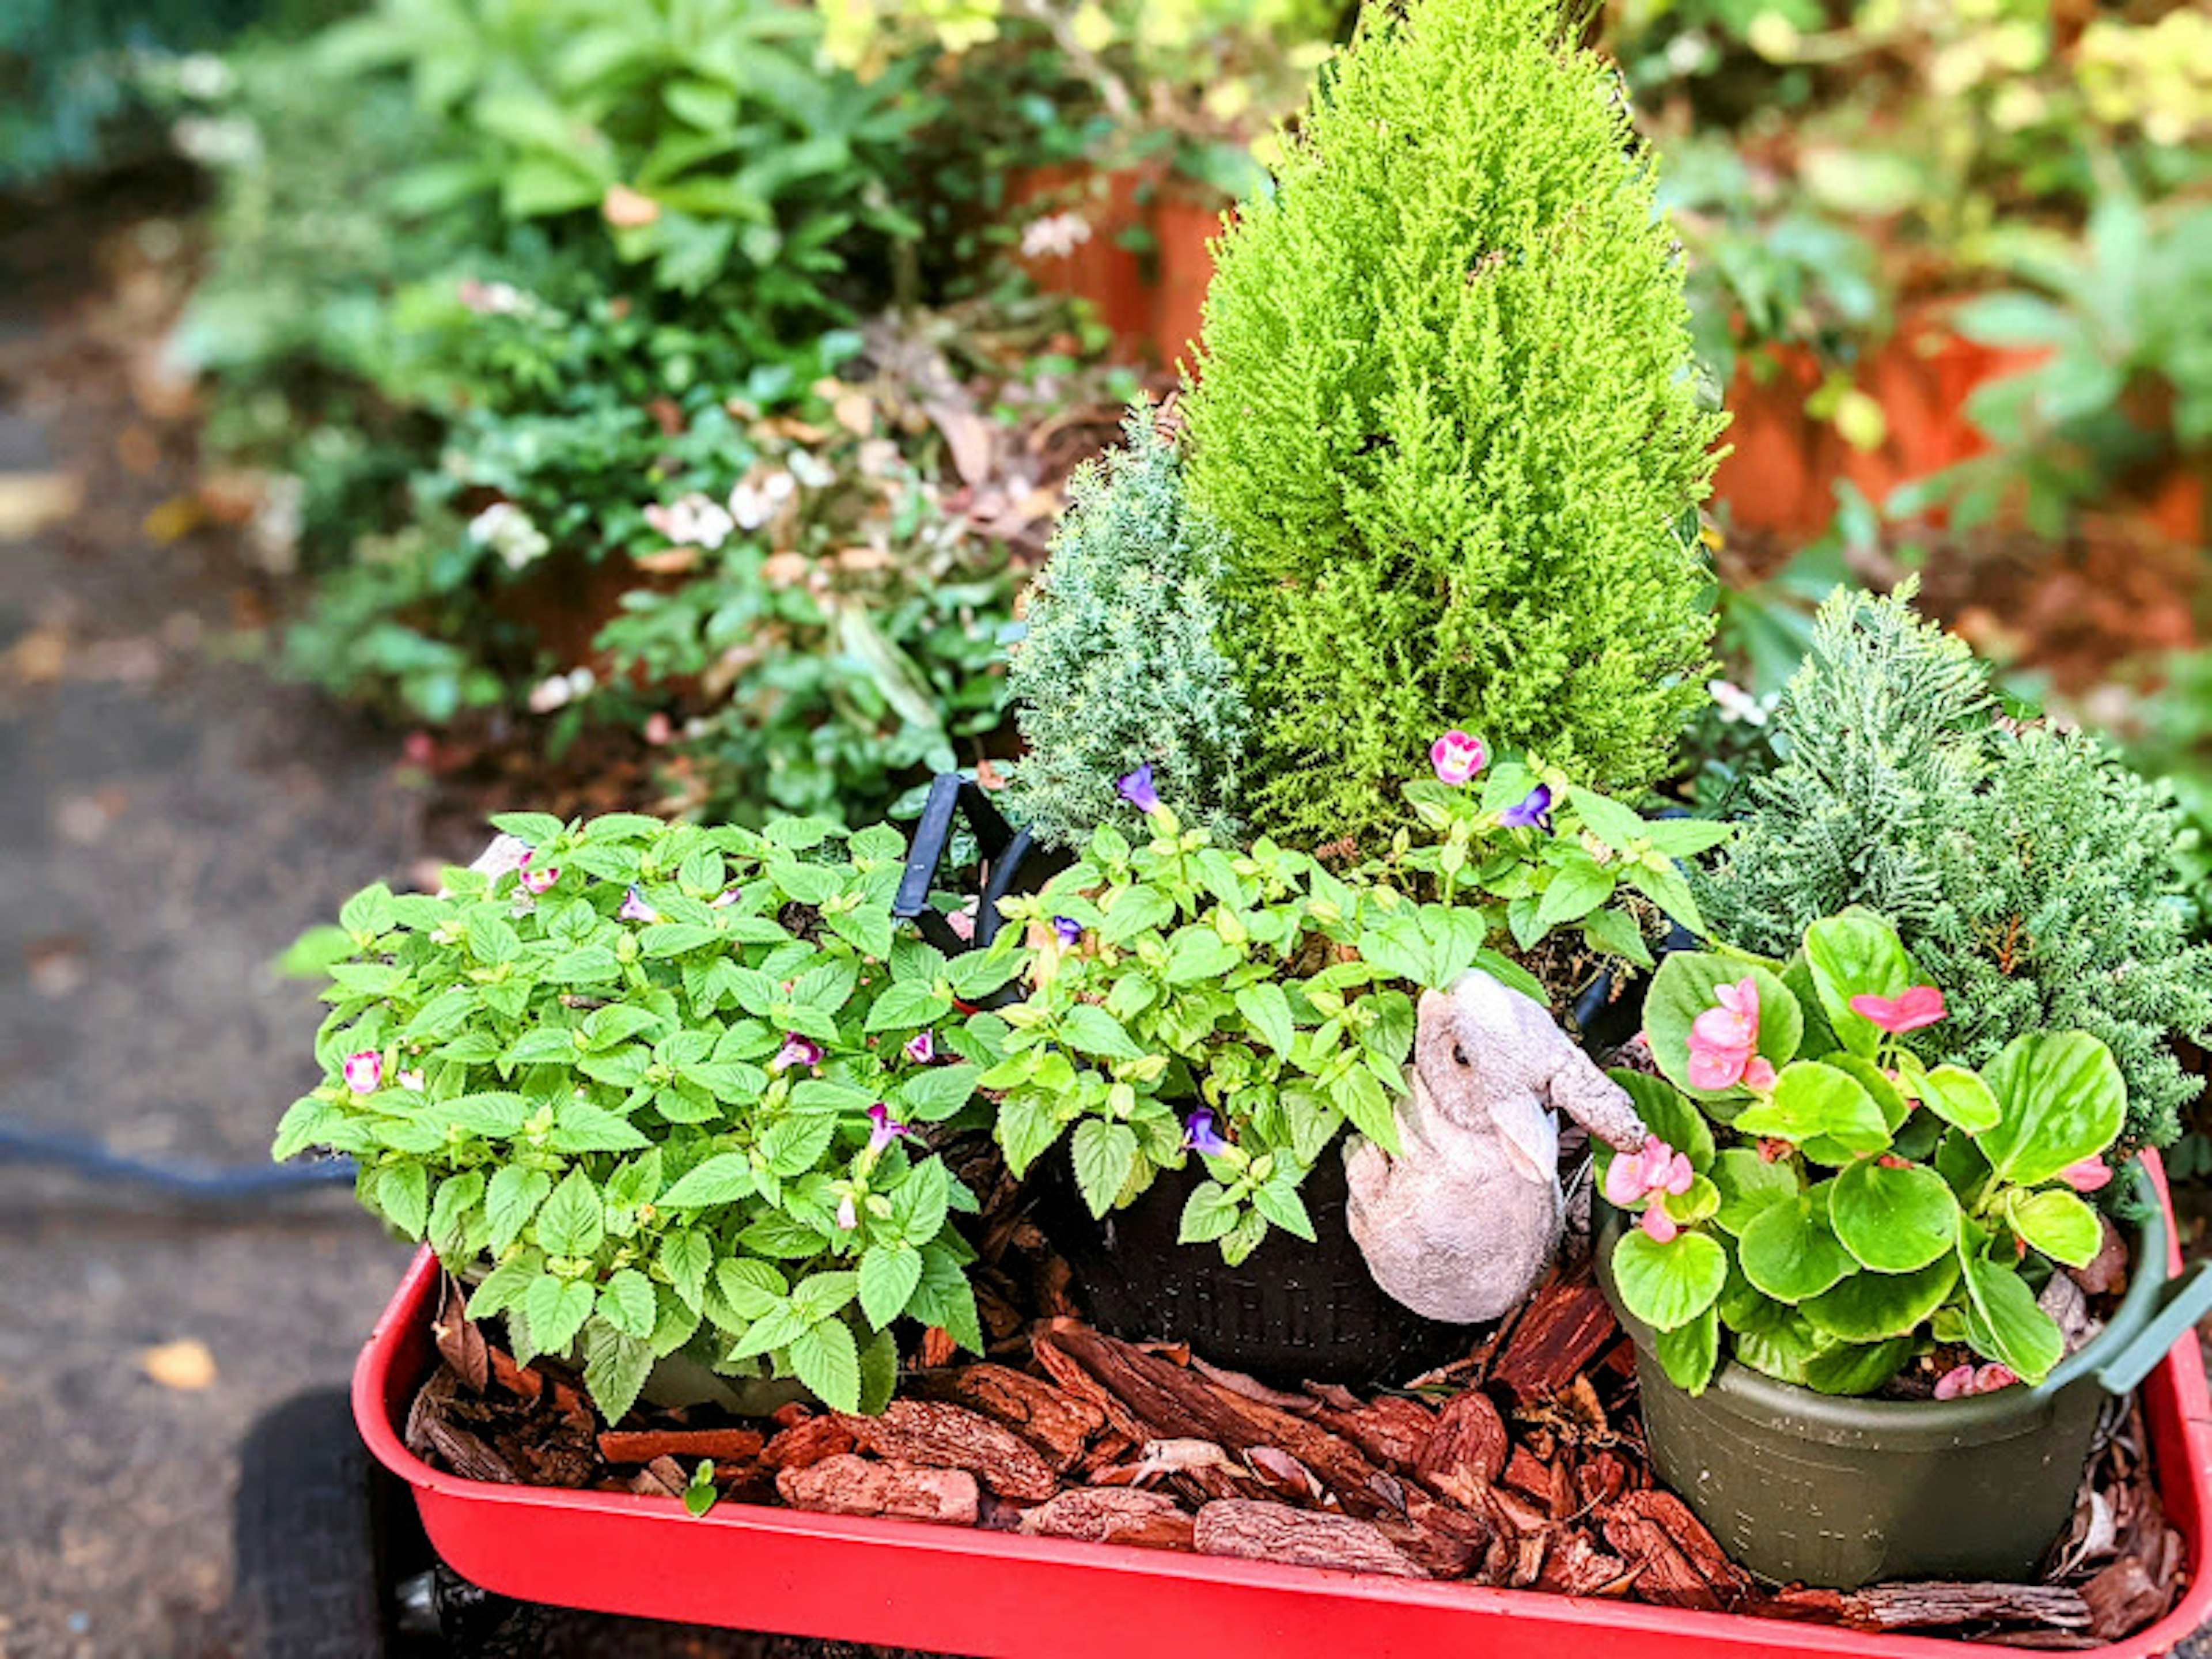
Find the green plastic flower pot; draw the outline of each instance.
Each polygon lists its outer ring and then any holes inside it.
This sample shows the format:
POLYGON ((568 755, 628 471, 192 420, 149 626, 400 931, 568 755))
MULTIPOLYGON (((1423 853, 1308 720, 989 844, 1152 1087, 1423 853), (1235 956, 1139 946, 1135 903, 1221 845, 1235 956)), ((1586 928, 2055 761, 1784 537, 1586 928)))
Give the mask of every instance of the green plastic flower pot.
POLYGON ((2137 1168, 2132 1180, 2149 1216, 2135 1231, 2131 1285, 2104 1331, 2061 1364, 2043 1383, 1947 1401, 1900 1401, 1825 1395, 1724 1360, 1703 1394, 1694 1397, 1669 1381, 1653 1351, 1653 1332, 1621 1311, 1609 1271, 1612 1249, 1628 1223, 1605 1206, 1597 1236, 1598 1276, 1635 1344, 1646 1432, 1656 1472, 1686 1501, 1734 1559, 1765 1580, 1848 1589, 1885 1578, 2030 1582, 2070 1519, 2104 1402, 2131 1391, 2183 1333, 2212 1307, 2211 1262, 2178 1279, 2168 1278, 2168 1225, 2149 1175, 2137 1168))

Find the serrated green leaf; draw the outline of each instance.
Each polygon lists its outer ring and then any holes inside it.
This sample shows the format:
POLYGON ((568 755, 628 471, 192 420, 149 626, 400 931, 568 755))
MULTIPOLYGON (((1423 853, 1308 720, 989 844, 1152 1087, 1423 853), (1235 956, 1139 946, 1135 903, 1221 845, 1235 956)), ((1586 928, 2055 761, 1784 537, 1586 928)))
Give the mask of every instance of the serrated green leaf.
POLYGON ((871 1325, 881 1330, 903 1312, 922 1275, 922 1259, 918 1249, 901 1243, 872 1246, 862 1255, 859 1272, 859 1295, 862 1309, 871 1325))
POLYGON ((586 1257, 597 1251, 604 1237, 603 1203, 599 1189, 581 1168, 571 1170, 539 1208, 536 1219, 536 1240, 551 1255, 586 1257))
POLYGON ((595 1298, 592 1286, 584 1281, 563 1279, 550 1274, 540 1274, 528 1287, 520 1304, 540 1352, 558 1355, 566 1352, 594 1309, 595 1298))
POLYGON ((859 1352, 852 1331, 842 1322, 833 1319, 811 1326, 793 1338, 787 1347, 792 1370, 805 1386, 832 1410, 857 1413, 861 1405, 859 1352))
POLYGON ((661 1207, 672 1210, 695 1210, 735 1203, 753 1194, 755 1184, 749 1159, 738 1153, 724 1153, 714 1155, 689 1171, 664 1193, 659 1201, 661 1207))
POLYGON ((1088 1117, 1077 1125, 1072 1140, 1072 1152, 1078 1184, 1093 1216, 1103 1216, 1115 1203, 1136 1165, 1140 1151, 1134 1132, 1126 1124, 1088 1117))
POLYGON ((617 1269, 599 1289, 596 1310, 598 1316, 619 1333, 643 1340, 651 1337, 657 1318, 657 1306, 651 1282, 634 1268, 617 1269))

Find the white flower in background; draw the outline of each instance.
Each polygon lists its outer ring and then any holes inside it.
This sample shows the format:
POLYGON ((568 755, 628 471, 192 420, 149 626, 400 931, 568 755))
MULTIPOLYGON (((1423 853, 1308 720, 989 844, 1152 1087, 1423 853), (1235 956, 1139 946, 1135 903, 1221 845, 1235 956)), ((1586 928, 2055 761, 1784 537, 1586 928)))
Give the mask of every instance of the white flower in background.
POLYGON ((472 520, 468 527, 469 538, 476 545, 490 548, 510 569, 520 571, 549 552, 550 543, 522 508, 509 501, 499 501, 485 508, 472 520))
POLYGON ((825 488, 836 481, 836 472, 831 465, 808 451, 799 450, 792 453, 787 461, 790 474, 799 486, 811 489, 825 488))
POLYGON ((247 526, 247 540, 262 568, 273 574, 289 575, 297 568, 299 543, 303 526, 305 487, 303 479, 294 474, 276 474, 266 477, 247 526))
POLYGON ((778 471, 769 474, 757 484, 744 481, 734 489, 729 500, 729 511, 738 526, 749 532, 760 529, 774 517, 778 509, 791 499, 797 489, 797 481, 790 472, 778 471))
POLYGON ((1724 679, 1715 679, 1708 682, 1707 690, 1725 723, 1764 726, 1768 723, 1771 705, 1771 700, 1757 697, 1741 687, 1724 679))
POLYGON ((580 666, 566 673, 551 675, 532 690, 527 701, 530 710, 536 714, 550 714, 589 694, 597 686, 596 676, 588 666, 580 666))
POLYGON ((1024 227, 1019 244, 1024 258, 1067 257, 1091 239, 1092 230, 1086 220, 1070 211, 1040 217, 1024 227))
POLYGON ((179 90, 194 99, 210 101, 226 97, 235 87, 235 76, 223 58, 208 52, 195 52, 180 57, 174 68, 175 83, 179 90))
POLYGON ((260 133, 253 123, 243 118, 187 116, 179 118, 171 126, 170 136, 175 149, 185 157, 207 167, 250 167, 260 161, 264 153, 260 133))
POLYGON ((526 296, 512 284, 497 281, 487 283, 471 277, 464 279, 458 284, 458 297, 466 308, 479 315, 509 315, 522 312, 526 303, 526 296))
POLYGON ((671 505, 653 504, 646 507, 643 515, 650 526, 672 543, 711 551, 720 548, 738 526, 731 513, 705 495, 694 491, 671 505))

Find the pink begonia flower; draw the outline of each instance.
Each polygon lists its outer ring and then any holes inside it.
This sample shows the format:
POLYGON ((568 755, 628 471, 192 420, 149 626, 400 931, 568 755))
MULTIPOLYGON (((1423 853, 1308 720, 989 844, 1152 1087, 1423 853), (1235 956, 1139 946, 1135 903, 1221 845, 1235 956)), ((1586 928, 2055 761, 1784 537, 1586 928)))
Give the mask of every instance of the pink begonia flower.
POLYGON ((1603 1186, 1607 1200, 1625 1208, 1658 1191, 1679 1195, 1689 1191, 1695 1180, 1695 1171, 1686 1154, 1676 1152, 1656 1136, 1650 1136, 1638 1152, 1618 1154, 1611 1160, 1603 1186))
POLYGON ((842 1199, 836 1212, 836 1224, 841 1230, 848 1231, 855 1229, 858 1224, 857 1205, 852 1194, 847 1194, 842 1199))
POLYGON ((2016 1384, 2021 1379, 2009 1368, 1991 1362, 1978 1368, 1971 1364, 1961 1364, 1943 1375, 1936 1384, 1933 1396, 1940 1401, 1990 1393, 2016 1384))
POLYGON ((1915 986, 1892 998, 1865 993, 1850 999, 1849 1007, 1889 1035, 1899 1036, 1942 1021, 1947 1013, 1942 991, 1933 986, 1915 986))
POLYGON ((1778 1074, 1771 1061, 1755 1053, 1746 1065, 1740 1080, 1742 1085, 1755 1091, 1763 1092, 1771 1090, 1778 1080, 1778 1074))
POLYGON ((1429 758, 1439 781, 1448 785, 1459 786, 1468 783, 1487 765, 1488 753, 1481 739, 1455 728, 1438 738, 1431 746, 1429 758))
MULTIPOLYGON (((1701 1012, 1693 1022, 1688 1038, 1690 1083, 1695 1088, 1705 1091, 1729 1088, 1745 1081, 1755 1059, 1760 1020, 1759 998, 1756 980, 1747 975, 1742 981, 1715 986, 1717 1005, 1701 1012)), ((1756 1074, 1764 1082, 1753 1086, 1771 1086, 1771 1066, 1766 1066, 1756 1074)))
POLYGON ((354 1094, 365 1095, 376 1091, 383 1081, 384 1062, 380 1052, 373 1049, 356 1052, 343 1062, 342 1073, 346 1085, 354 1094))
POLYGON ((1642 1213, 1639 1223, 1642 1231, 1655 1243, 1662 1245, 1672 1243, 1680 1231, 1662 1203, 1656 1202, 1648 1206, 1642 1213))
POLYGON ((903 1050, 908 1058, 918 1064, 927 1066, 934 1061, 936 1053, 933 1030, 925 1029, 908 1040, 903 1046, 903 1050))
POLYGON ((421 1070, 408 1069, 397 1073, 396 1081, 402 1088, 418 1092, 422 1091, 426 1085, 425 1075, 421 1070))
POLYGON ((549 866, 532 868, 535 851, 525 855, 518 869, 518 879, 524 890, 534 896, 544 894, 557 883, 561 872, 557 866, 549 866))
POLYGON ((823 1059, 823 1050, 820 1044, 799 1033, 787 1033, 785 1043, 769 1062, 769 1070, 778 1072, 797 1066, 805 1066, 811 1071, 819 1067, 823 1059))
POLYGON ((2100 1190, 2112 1181, 2114 1173, 2101 1157, 2094 1155, 2076 1162, 2060 1172, 2059 1178, 2077 1193, 2086 1194, 2100 1190))

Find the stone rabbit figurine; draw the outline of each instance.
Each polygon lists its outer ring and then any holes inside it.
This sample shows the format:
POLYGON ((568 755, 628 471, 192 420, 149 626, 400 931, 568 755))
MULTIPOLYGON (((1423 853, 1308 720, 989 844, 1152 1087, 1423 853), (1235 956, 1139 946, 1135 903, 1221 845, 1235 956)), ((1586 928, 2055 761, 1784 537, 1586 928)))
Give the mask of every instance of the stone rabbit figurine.
POLYGON ((1620 1152, 1638 1151, 1648 1133, 1626 1092, 1606 1077, 1535 1001, 1474 969, 1443 993, 1428 991, 1420 998, 1409 1095, 1396 1109, 1403 1154, 1394 1158, 1365 1137, 1353 1136, 1346 1146, 1349 1228, 1378 1285, 1392 1297, 1423 1316, 1458 1324, 1493 1321, 1524 1299, 1549 1266, 1564 1230, 1564 1199, 1557 1172, 1560 1109, 1620 1152))

